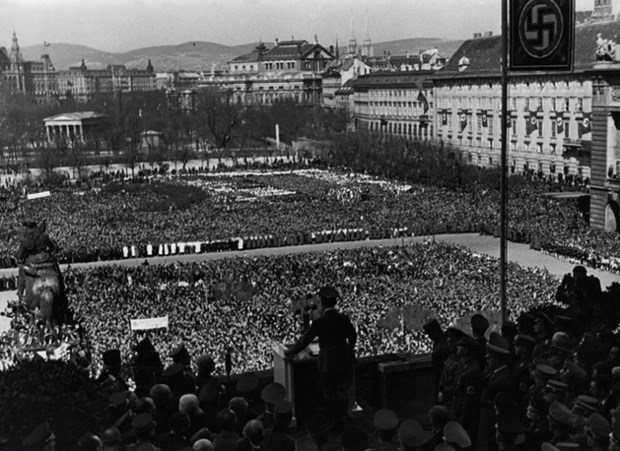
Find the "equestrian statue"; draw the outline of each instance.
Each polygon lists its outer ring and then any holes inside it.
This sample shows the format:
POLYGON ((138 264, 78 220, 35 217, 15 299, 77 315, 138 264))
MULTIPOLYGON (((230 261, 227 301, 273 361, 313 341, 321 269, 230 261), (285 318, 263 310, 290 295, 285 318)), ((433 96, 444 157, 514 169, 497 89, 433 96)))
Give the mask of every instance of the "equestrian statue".
POLYGON ((53 331, 55 326, 71 322, 62 276, 55 255, 59 248, 56 242, 49 237, 45 220, 38 223, 34 220, 28 219, 22 222, 24 227, 20 241, 19 247, 15 255, 19 268, 17 293, 20 303, 34 314, 34 319, 40 319, 49 330, 53 331))

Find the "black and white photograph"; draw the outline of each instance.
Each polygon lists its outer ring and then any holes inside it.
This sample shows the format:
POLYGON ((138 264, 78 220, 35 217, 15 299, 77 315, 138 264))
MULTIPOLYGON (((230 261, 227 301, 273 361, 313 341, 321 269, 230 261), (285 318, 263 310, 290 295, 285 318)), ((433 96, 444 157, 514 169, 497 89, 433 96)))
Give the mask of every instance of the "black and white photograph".
POLYGON ((620 451, 620 0, 0 0, 0 451, 620 451))

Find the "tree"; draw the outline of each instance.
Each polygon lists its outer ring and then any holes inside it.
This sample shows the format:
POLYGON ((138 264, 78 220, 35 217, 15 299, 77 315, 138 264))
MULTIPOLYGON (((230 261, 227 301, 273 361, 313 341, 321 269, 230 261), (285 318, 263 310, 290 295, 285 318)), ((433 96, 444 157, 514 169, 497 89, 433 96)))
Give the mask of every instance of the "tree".
POLYGON ((12 367, 0 373, 0 406, 0 430, 10 441, 7 449, 21 449, 21 442, 35 427, 44 421, 48 421, 56 437, 56 449, 72 449, 78 438, 86 432, 99 431, 106 426, 106 412, 108 401, 106 392, 80 368, 75 363, 59 361, 46 361, 39 359, 21 361, 12 367))
POLYGON ((233 133, 237 127, 241 124, 243 112, 242 105, 234 102, 232 91, 221 91, 209 88, 199 92, 196 104, 196 114, 199 125, 197 132, 205 138, 211 137, 217 149, 224 149, 233 138, 233 133))

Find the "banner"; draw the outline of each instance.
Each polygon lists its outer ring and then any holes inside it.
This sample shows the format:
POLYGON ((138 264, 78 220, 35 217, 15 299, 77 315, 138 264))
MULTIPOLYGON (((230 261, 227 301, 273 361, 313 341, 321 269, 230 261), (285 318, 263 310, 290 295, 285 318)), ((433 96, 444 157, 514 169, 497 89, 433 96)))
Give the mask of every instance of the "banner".
POLYGON ((591 126, 591 114, 589 113, 584 113, 582 121, 579 125, 579 136, 583 135, 584 134, 589 133, 592 131, 591 126))
POLYGON ((131 319, 130 322, 132 331, 141 330, 146 330, 162 328, 168 329, 169 325, 169 318, 167 314, 166 316, 162 317, 151 318, 139 319, 131 319))
POLYGON ((467 126, 467 116, 464 112, 460 114, 460 130, 462 133, 467 126))
POLYGON ((556 113, 556 128, 557 134, 563 134, 564 132, 564 122, 563 118, 562 113, 556 113))
POLYGON ((529 135, 538 129, 538 122, 537 118, 535 114, 529 113, 529 118, 526 118, 526 135, 529 135))
POLYGON ((27 195, 27 200, 31 200, 41 198, 52 196, 50 191, 43 191, 43 192, 28 194, 27 195))

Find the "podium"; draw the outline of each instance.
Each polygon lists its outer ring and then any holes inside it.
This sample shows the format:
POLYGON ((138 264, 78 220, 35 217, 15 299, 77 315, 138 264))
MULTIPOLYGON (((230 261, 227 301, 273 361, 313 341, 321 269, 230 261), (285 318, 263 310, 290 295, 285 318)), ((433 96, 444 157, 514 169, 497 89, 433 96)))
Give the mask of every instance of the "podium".
MULTIPOLYGON (((272 346, 274 362, 273 370, 274 372, 274 381, 284 386, 286 391, 286 398, 292 405, 292 415, 291 427, 297 427, 299 401, 296 396, 296 379, 299 383, 300 376, 308 376, 306 369, 307 363, 311 362, 310 368, 316 367, 316 360, 315 358, 318 354, 318 344, 312 344, 298 354, 292 362, 285 359, 285 351, 294 345, 292 344, 277 343, 272 346), (304 374, 296 374, 295 370, 296 368, 304 374), (305 362, 301 365, 300 366, 300 362, 305 362)), ((318 380, 318 370, 317 368, 316 375, 313 379, 318 380)), ((304 389, 308 389, 307 385, 304 389)))
MULTIPOLYGON (((286 398, 293 406, 293 418, 290 426, 296 427, 301 418, 302 421, 323 408, 322 397, 322 392, 319 385, 320 376, 317 358, 319 351, 318 344, 312 343, 298 354, 293 361, 286 361, 284 352, 293 345, 277 343, 272 346, 274 361, 274 381, 284 386, 286 391, 286 398)), ((363 412, 356 399, 356 379, 354 370, 352 387, 350 387, 349 396, 348 416, 355 418, 360 416, 363 412)))
POLYGON ((281 343, 277 343, 272 346, 274 362, 273 370, 274 372, 274 382, 278 383, 284 386, 286 391, 286 398, 292 405, 292 414, 291 427, 297 427, 297 419, 295 401, 293 363, 285 360, 285 351, 291 346, 281 343))

